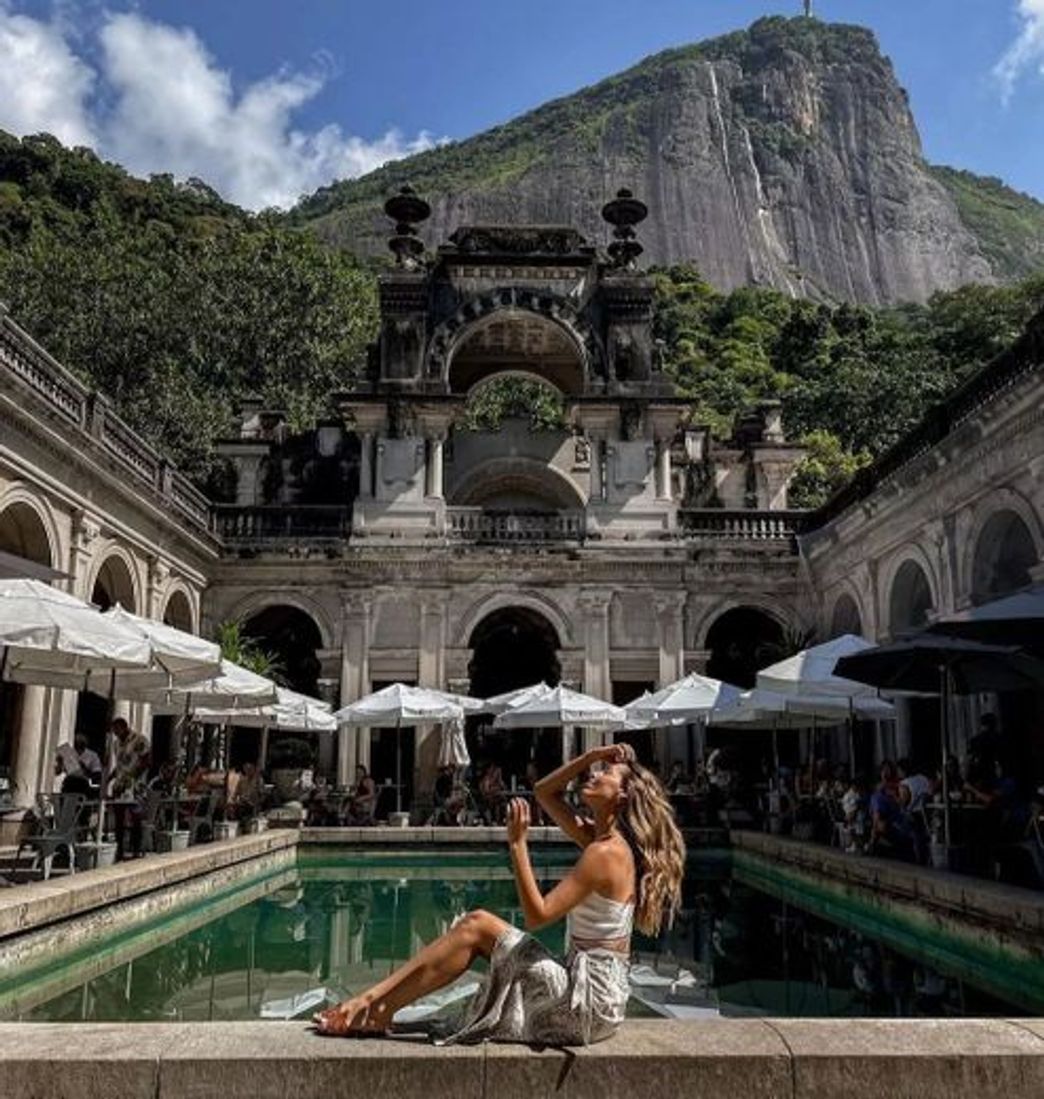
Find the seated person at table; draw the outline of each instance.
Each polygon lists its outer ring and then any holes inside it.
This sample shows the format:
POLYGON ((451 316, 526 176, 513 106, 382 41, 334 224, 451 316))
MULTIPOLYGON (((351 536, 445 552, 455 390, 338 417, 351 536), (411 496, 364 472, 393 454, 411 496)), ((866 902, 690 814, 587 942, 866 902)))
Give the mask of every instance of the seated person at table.
POLYGON ((505 792, 505 786, 501 770, 498 764, 491 760, 486 765, 479 780, 479 792, 483 816, 491 823, 498 823, 502 821, 503 807, 503 796, 505 792))
MULTIPOLYGON (((530 760, 527 764, 525 770, 525 785, 528 790, 534 791, 542 776, 535 760, 530 760)), ((537 826, 547 825, 547 819, 538 802, 534 801, 531 805, 531 811, 532 823, 537 826)))
MULTIPOLYGON (((951 755, 947 758, 946 773, 946 783, 951 801, 957 801, 961 800, 964 783, 964 779, 959 762, 956 757, 951 755)), ((943 773, 941 769, 936 772, 934 791, 942 800, 943 794, 943 773)))
POLYGON ((230 772, 230 781, 226 791, 226 802, 229 819, 243 820, 255 817, 261 809, 263 794, 263 786, 262 775, 254 762, 247 761, 240 772, 230 772), (232 775, 236 776, 233 782, 232 775))
POLYGON ((148 783, 147 790, 166 796, 173 795, 177 778, 177 765, 172 761, 167 761, 162 764, 157 773, 148 783))
POLYGON ((345 824, 369 824, 374 823, 378 795, 376 784, 365 766, 359 764, 356 769, 356 778, 355 787, 348 805, 345 817, 345 824))
POLYGON ((67 744, 58 745, 56 756, 55 774, 62 777, 60 789, 61 794, 82 794, 90 797, 93 791, 88 777, 83 770, 73 747, 67 744))
POLYGON ((434 787, 434 810, 432 818, 432 824, 461 824, 461 814, 465 806, 465 798, 463 789, 456 780, 455 767, 445 764, 439 770, 434 787))
POLYGON ((679 760, 672 763, 665 785, 669 793, 678 793, 691 787, 691 779, 685 772, 683 764, 679 760))
POLYGON ((870 800, 871 832, 871 849, 873 854, 888 857, 894 857, 909 860, 913 855, 913 845, 908 826, 897 796, 899 778, 897 768, 892 761, 887 760, 882 763, 880 771, 880 782, 870 800))
POLYGON ((865 841, 868 810, 869 806, 865 783, 860 778, 852 778, 841 800, 841 808, 844 819, 844 846, 846 851, 853 852, 865 841))
POLYGON ((77 734, 74 739, 74 748, 81 768, 91 783, 100 784, 103 767, 100 757, 89 745, 86 736, 82 734, 77 734))

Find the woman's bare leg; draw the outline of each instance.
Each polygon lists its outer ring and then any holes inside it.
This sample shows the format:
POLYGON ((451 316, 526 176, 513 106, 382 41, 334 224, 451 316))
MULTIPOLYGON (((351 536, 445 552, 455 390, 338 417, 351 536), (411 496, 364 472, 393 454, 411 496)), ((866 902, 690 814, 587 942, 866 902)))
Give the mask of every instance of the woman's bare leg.
POLYGON ((497 938, 511 926, 490 912, 479 910, 468 914, 449 931, 429 944, 385 979, 359 995, 313 1017, 320 1032, 326 1034, 354 1034, 386 1031, 390 1026, 394 1013, 428 993, 443 987, 464 973, 478 956, 490 957, 497 938))

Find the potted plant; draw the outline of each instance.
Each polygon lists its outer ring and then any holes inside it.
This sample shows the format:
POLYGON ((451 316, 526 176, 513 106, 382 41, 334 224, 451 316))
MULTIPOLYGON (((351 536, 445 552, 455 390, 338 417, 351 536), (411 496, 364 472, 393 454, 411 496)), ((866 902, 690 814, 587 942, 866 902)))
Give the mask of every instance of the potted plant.
POLYGON ((239 835, 239 822, 235 819, 230 819, 226 809, 221 809, 215 817, 213 823, 213 837, 215 841, 222 841, 232 839, 239 835))
POLYGON ((284 802, 299 799, 303 791, 305 773, 309 771, 313 764, 312 748, 308 742, 299 738, 288 738, 275 742, 270 753, 270 765, 272 781, 279 799, 284 802))
POLYGON ((95 840, 82 841, 75 844, 75 861, 76 869, 81 871, 114 866, 116 859, 117 845, 113 840, 106 839, 99 843, 95 840))

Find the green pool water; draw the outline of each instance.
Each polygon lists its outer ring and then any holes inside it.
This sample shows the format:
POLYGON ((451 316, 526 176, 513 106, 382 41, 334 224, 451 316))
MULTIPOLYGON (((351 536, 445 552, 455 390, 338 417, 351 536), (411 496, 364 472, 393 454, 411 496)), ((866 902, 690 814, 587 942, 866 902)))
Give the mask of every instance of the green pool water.
MULTIPOLYGON (((521 926, 514 883, 503 851, 463 855, 430 852, 374 854, 302 849, 295 867, 208 897, 205 903, 70 954, 56 953, 47 964, 0 983, 0 1017, 30 1021, 190 1021, 300 1018, 381 978, 470 909, 484 907, 521 926)), ((804 907, 783 890, 763 891, 733 876, 727 852, 704 852, 690 860, 682 915, 674 928, 656 941, 637 939, 631 1014, 688 1017, 707 1015, 870 1016, 1023 1014, 1034 1007, 985 992, 970 961, 965 975, 957 957, 896 939, 884 928, 879 936, 843 912, 830 921, 817 913, 814 898, 804 907)), ((546 889, 564 872, 566 855, 535 852, 536 871, 546 889)), ((561 925, 538 935, 553 951, 563 949, 561 925)))

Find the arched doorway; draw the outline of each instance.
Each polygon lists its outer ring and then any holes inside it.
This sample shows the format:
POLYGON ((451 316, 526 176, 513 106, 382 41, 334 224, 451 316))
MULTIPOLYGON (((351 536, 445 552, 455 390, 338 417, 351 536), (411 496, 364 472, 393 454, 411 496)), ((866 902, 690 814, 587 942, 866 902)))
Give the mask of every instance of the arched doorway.
MULTIPOLYGON (((273 604, 248 616, 242 623, 242 635, 253 642, 273 659, 272 677, 290 689, 312 697, 319 697, 320 660, 318 654, 323 646, 321 631, 313 618, 298 607, 286 604, 273 604)), ((325 752, 322 735, 315 733, 272 733, 268 742, 269 758, 278 759, 279 743, 292 739, 304 740, 310 745, 313 759, 317 764, 331 754, 332 739, 326 734, 325 752)), ((231 737, 230 756, 233 766, 258 757, 258 735, 252 730, 239 730, 231 737)))
POLYGON ((784 636, 782 624, 770 614, 758 608, 741 606, 727 611, 715 620, 708 632, 705 646, 710 654, 707 665, 707 675, 745 689, 755 686, 757 672, 783 656, 784 636))
MULTIPOLYGON (((725 612, 714 621, 707 633, 705 647, 710 653, 705 672, 711 677, 745 689, 755 687, 757 672, 785 656, 783 626, 774 616, 756 607, 740 606, 725 612)), ((759 735, 739 735, 732 729, 710 727, 707 734, 707 749, 722 748, 728 752, 728 767, 753 779, 761 776, 771 748, 770 739, 759 735)), ((782 738, 781 747, 789 748, 789 738, 782 738)))
MULTIPOLYGON (((45 567, 53 567, 51 544, 43 519, 30 504, 19 501, 10 504, 0 512, 0 550, 45 567)), ((17 731, 21 728, 24 716, 27 727, 34 725, 32 703, 27 701, 29 694, 24 687, 14 684, 0 685, 0 775, 10 781, 15 764, 17 731)), ((26 731, 29 736, 38 736, 41 730, 29 727, 26 731)), ((26 789, 15 790, 17 796, 26 797, 26 789)), ((15 776, 21 782, 27 781, 29 776, 15 776)), ((36 688, 34 692, 39 698, 42 689, 36 688)))
POLYGON ((185 593, 176 589, 170 596, 166 603, 163 613, 162 619, 164 623, 182 631, 190 633, 195 633, 192 609, 188 598, 185 593))
POLYGON ((925 626, 933 607, 933 599, 929 582, 923 568, 915 560, 906 560, 898 569, 892 584, 889 603, 889 628, 893 637, 925 626))
POLYGON ((839 637, 845 635, 862 636, 863 629, 861 617, 858 607, 854 599, 848 594, 844 593, 838 599, 834 606, 831 622, 831 637, 839 637))
MULTIPOLYGON (((517 606, 492 611, 474 630, 469 642, 473 654, 469 666, 471 695, 484 698, 541 682, 557 685, 562 675, 558 654, 560 640, 554 626, 539 612, 529 607, 517 606)), ((527 764, 534 761, 540 774, 545 774, 561 763, 562 737, 560 729, 518 733, 492 731, 488 718, 469 720, 469 748, 477 771, 488 760, 498 762, 507 782, 513 774, 519 782, 524 780, 527 764)))
POLYGON ((1029 585, 1032 579, 1029 571, 1040 563, 1034 538, 1025 521, 1015 511, 1004 509, 992 515, 983 528, 976 543, 972 572, 972 603, 980 604, 1011 593, 1029 585))
POLYGON ((106 610, 118 604, 126 611, 137 614, 137 603, 134 583, 129 569, 122 556, 112 555, 104 560, 96 576, 91 595, 91 601, 101 609, 106 610))

